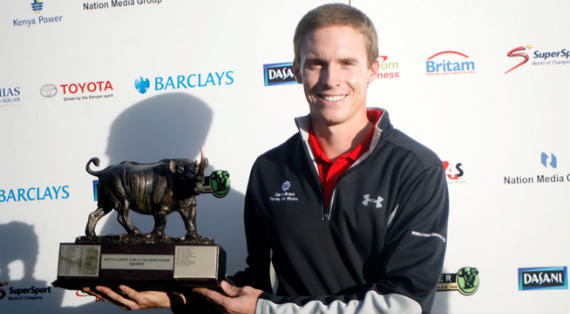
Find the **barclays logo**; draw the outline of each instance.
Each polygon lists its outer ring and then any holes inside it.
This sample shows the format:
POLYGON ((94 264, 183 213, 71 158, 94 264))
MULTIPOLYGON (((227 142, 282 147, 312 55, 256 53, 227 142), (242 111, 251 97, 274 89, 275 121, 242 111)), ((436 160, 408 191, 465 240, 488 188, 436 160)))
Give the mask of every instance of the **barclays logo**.
POLYGON ((58 186, 48 186, 40 187, 36 186, 32 187, 12 188, 6 189, 0 188, 0 203, 14 203, 34 201, 55 200, 64 200, 70 197, 69 185, 60 185, 58 186))
POLYGON ((139 77, 139 79, 135 80, 135 88, 142 94, 146 93, 148 90, 161 91, 165 91, 185 89, 190 89, 206 87, 217 87, 226 86, 234 84, 235 80, 234 75, 235 73, 232 69, 227 71, 221 71, 201 73, 182 74, 165 76, 156 76, 151 80, 147 78, 139 77))
POLYGON ((135 88, 142 94, 146 93, 146 92, 150 87, 150 80, 147 78, 138 77, 140 78, 138 79, 136 79, 135 82, 135 88))

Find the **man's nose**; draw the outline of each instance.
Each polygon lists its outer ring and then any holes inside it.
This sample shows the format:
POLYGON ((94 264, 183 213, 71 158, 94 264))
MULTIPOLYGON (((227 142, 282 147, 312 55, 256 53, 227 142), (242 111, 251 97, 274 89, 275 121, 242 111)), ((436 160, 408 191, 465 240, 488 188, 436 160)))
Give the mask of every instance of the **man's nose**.
POLYGON ((341 79, 341 72, 339 67, 333 64, 330 64, 323 68, 323 69, 321 73, 321 82, 326 85, 329 86, 335 86, 339 84, 341 79))

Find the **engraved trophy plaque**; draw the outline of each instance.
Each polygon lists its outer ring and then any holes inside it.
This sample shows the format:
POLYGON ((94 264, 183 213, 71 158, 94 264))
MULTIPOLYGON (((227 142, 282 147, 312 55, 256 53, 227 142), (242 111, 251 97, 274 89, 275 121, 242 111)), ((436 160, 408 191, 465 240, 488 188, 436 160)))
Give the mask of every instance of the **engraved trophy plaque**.
POLYGON ((196 232, 196 201, 195 196, 201 193, 210 193, 217 197, 224 197, 231 190, 228 171, 216 170, 208 176, 204 176, 204 170, 207 166, 207 162, 202 151, 200 162, 184 159, 165 159, 154 163, 144 164, 127 161, 96 171, 89 168, 91 164, 99 165, 98 158, 92 158, 86 165, 87 172, 100 178, 97 186, 98 208, 89 215, 85 236, 77 237, 74 243, 60 243, 57 280, 53 282, 54 286, 69 289, 80 289, 87 286, 103 285, 114 287, 120 284, 129 285, 136 289, 153 290, 170 290, 176 288, 207 287, 216 288, 225 277, 226 251, 212 239, 203 237, 196 232), (97 236, 94 231, 97 221, 112 210, 116 210, 119 223, 126 229, 127 234, 97 236), (176 210, 183 219, 187 232, 185 236, 178 238, 172 238, 165 235, 166 216, 176 210), (129 216, 129 210, 154 216, 154 229, 149 234, 141 233, 129 216))

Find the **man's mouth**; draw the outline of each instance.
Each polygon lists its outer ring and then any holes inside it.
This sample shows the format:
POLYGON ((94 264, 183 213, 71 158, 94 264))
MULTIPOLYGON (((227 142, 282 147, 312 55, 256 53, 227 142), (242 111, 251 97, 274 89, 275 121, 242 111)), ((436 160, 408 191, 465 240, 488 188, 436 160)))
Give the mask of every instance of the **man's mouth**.
POLYGON ((347 96, 345 95, 324 95, 320 94, 319 97, 329 102, 335 102, 343 99, 347 96))

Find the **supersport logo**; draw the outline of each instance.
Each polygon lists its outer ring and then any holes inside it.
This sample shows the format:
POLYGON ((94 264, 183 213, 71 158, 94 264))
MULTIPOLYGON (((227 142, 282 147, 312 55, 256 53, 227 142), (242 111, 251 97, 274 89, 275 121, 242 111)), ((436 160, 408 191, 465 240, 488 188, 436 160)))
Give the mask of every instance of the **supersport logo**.
POLYGON ((505 74, 506 74, 517 68, 521 66, 529 61, 529 57, 527 53, 521 52, 527 49, 531 49, 533 45, 527 45, 526 47, 524 46, 517 47, 509 51, 507 54, 508 57, 522 57, 523 59, 522 61, 511 68, 504 73, 505 74))

